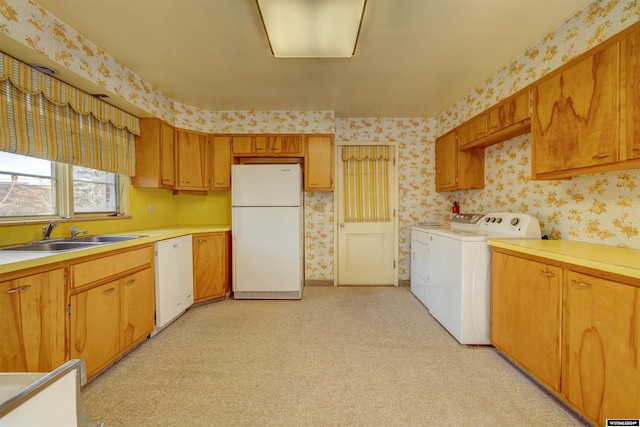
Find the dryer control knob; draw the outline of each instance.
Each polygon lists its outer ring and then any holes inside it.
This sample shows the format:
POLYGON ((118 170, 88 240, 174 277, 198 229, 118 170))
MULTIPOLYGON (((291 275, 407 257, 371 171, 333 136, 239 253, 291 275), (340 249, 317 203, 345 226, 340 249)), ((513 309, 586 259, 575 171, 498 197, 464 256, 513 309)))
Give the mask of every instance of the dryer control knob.
POLYGON ((516 217, 515 217, 511 219, 510 224, 513 226, 517 226, 520 221, 520 219, 516 217))

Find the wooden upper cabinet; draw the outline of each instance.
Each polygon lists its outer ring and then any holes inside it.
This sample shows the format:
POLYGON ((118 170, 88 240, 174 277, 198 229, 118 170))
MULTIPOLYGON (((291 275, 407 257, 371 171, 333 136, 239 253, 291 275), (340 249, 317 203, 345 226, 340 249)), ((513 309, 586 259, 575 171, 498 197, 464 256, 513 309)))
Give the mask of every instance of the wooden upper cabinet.
POLYGON ((436 191, 446 191, 455 189, 457 184, 457 168, 458 156, 457 135, 457 131, 452 131, 436 139, 436 191))
POLYGON ((487 114, 481 114, 481 115, 462 124, 458 129, 458 142, 460 147, 462 148, 471 143, 485 137, 487 134, 487 114))
POLYGON ((183 190, 207 191, 210 187, 210 171, 209 142, 206 134, 182 130, 177 130, 177 181, 174 189, 183 190))
POLYGON ((442 136, 436 139, 436 191, 450 191, 464 189, 484 188, 484 148, 475 148, 470 150, 462 151, 458 150, 458 137, 457 130, 453 130, 442 136))
POLYGON ((577 174, 573 170, 618 162, 619 158, 619 127, 620 123, 618 114, 620 77, 619 63, 620 42, 609 45, 580 59, 575 63, 543 79, 533 90, 532 143, 532 164, 534 178, 545 178, 545 174, 555 177, 569 176, 577 174))
POLYGON ((234 156, 265 157, 300 157, 304 154, 303 145, 303 141, 301 135, 256 135, 248 136, 234 136, 232 144, 232 152, 234 156))
POLYGON ((640 308, 640 288, 569 270, 566 274, 565 293, 565 310, 563 321, 564 364, 562 374, 562 391, 567 400, 584 414, 592 422, 604 426, 606 418, 638 418, 640 405, 640 322, 638 315, 640 308))
POLYGON ((136 137, 135 145, 136 159, 136 175, 132 177, 131 182, 134 187, 147 188, 173 188, 175 184, 175 129, 166 123, 158 119, 140 119, 141 135, 136 137))
POLYGON ((627 123, 627 159, 640 159, 640 29, 633 32, 627 36, 626 45, 626 73, 627 85, 626 87, 627 111, 626 119, 627 123))
POLYGON ((489 135, 508 128, 514 125, 522 122, 530 118, 531 114, 530 99, 530 94, 528 90, 518 94, 514 97, 509 98, 489 110, 488 115, 488 127, 487 132, 489 135))
POLYGON ((231 189, 231 164, 232 160, 231 155, 231 137, 227 136, 215 136, 211 138, 212 164, 212 171, 211 190, 227 190, 231 189))
POLYGON ((306 136, 306 149, 304 170, 305 178, 305 191, 334 191, 334 141, 332 136, 324 135, 306 136))

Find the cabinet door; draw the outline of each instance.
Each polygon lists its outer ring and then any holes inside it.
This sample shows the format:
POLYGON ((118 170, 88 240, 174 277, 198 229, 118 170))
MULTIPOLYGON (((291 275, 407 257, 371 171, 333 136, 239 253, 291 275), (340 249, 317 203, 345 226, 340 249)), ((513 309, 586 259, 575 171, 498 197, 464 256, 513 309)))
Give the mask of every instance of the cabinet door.
POLYGON ((453 190, 457 188, 458 165, 458 158, 457 133, 454 131, 444 135, 436 140, 436 191, 442 191, 453 190))
POLYGON ((66 313, 65 282, 65 273, 63 268, 0 283, 0 328, 2 337, 0 341, 0 372, 48 372, 60 366, 67 360, 65 346, 65 317, 66 313))
POLYGON ((512 125, 523 121, 530 117, 530 99, 529 92, 526 91, 510 100, 502 102, 497 106, 489 111, 488 116, 488 135, 507 128, 512 125))
POLYGON ((212 141, 212 181, 211 190, 227 190, 231 189, 231 137, 219 136, 215 136, 212 141))
POLYGON ((136 137, 135 149, 136 155, 136 175, 132 177, 131 182, 134 187, 145 188, 172 188, 175 184, 175 139, 174 128, 158 119, 140 119, 140 136, 136 137))
POLYGON ((194 280, 194 302, 215 298, 223 297, 226 292, 227 270, 226 233, 218 233, 196 234, 193 237, 193 258, 194 280))
POLYGON ((120 281, 115 281, 71 296, 70 343, 71 358, 85 360, 88 375, 90 376, 110 362, 119 354, 120 346, 120 281))
POLYGON ((171 188, 175 185, 175 132, 174 128, 163 122, 161 122, 161 128, 160 132, 161 136, 160 157, 160 163, 161 185, 171 188))
POLYGON ((533 173, 536 175, 592 166, 614 163, 619 160, 619 119, 618 115, 619 79, 619 43, 616 43, 585 58, 560 72, 542 80, 534 89, 533 100, 532 139, 533 173))
POLYGON ((640 322, 638 315, 640 311, 640 289, 635 287, 622 284, 568 270, 565 287, 566 309, 564 317, 564 341, 565 351, 562 389, 566 398, 591 420, 603 426, 606 418, 638 418, 640 414, 640 322))
POLYGON ((176 185, 176 189, 193 190, 208 190, 210 186, 209 165, 210 161, 209 154, 209 144, 206 135, 179 130, 177 133, 177 154, 178 158, 177 167, 177 172, 178 182, 176 185))
POLYGON ((278 155, 288 155, 297 156, 302 155, 303 151, 302 144, 302 138, 298 135, 285 135, 281 136, 273 136, 269 137, 269 154, 278 155))
POLYGON ((548 387, 558 391, 560 387, 560 331, 562 270, 557 267, 493 251, 491 266, 491 300, 490 333, 492 345, 519 364, 548 387))
POLYGON ((487 114, 483 114, 467 122, 466 122, 458 128, 459 147, 463 147, 467 144, 471 143, 486 136, 487 134, 487 114))
POLYGON ((632 159, 636 159, 640 158, 640 29, 630 34, 627 39, 627 48, 626 52, 627 68, 626 74, 627 80, 627 158, 632 159))
POLYGON ((149 268, 138 272, 121 279, 121 315, 120 350, 124 350, 150 334, 154 328, 154 314, 155 310, 154 293, 154 274, 153 269, 149 268))
POLYGON ((249 136, 234 136, 232 139, 232 150, 233 154, 249 154, 253 152, 253 137, 249 136))
POLYGON ((305 191, 333 191, 334 187, 333 179, 334 173, 334 142, 332 137, 328 136, 307 136, 306 141, 305 172, 305 191))

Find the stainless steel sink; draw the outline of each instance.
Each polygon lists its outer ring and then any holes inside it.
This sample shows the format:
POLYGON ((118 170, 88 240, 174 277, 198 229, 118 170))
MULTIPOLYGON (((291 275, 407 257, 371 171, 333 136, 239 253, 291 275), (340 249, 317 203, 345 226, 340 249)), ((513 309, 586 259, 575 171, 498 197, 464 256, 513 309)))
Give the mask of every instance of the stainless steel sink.
POLYGON ((148 237, 141 235, 95 235, 93 236, 79 237, 72 241, 79 242, 83 242, 106 243, 111 243, 125 241, 139 238, 144 237, 148 237))
POLYGON ((66 241, 57 241, 53 242, 46 242, 27 244, 3 248, 0 248, 1 250, 10 251, 35 252, 65 251, 80 249, 100 245, 100 243, 92 242, 66 241))
POLYGON ((26 244, 2 248, 0 250, 9 251, 34 252, 55 252, 68 251, 92 247, 135 239, 148 236, 136 235, 96 235, 81 238, 51 241, 42 241, 26 244))

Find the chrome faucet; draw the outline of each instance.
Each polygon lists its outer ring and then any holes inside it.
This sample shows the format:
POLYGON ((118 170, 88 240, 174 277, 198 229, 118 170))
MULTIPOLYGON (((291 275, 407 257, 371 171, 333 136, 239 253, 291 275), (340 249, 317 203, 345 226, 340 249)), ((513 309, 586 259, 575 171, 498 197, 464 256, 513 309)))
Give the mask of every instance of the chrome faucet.
POLYGON ((49 240, 52 232, 57 226, 58 224, 54 221, 50 221, 50 222, 47 226, 43 226, 43 240, 49 240))
POLYGON ((87 234, 87 230, 78 230, 77 226, 71 226, 69 229, 69 230, 71 234, 71 239, 76 239, 77 235, 80 234, 87 234))

